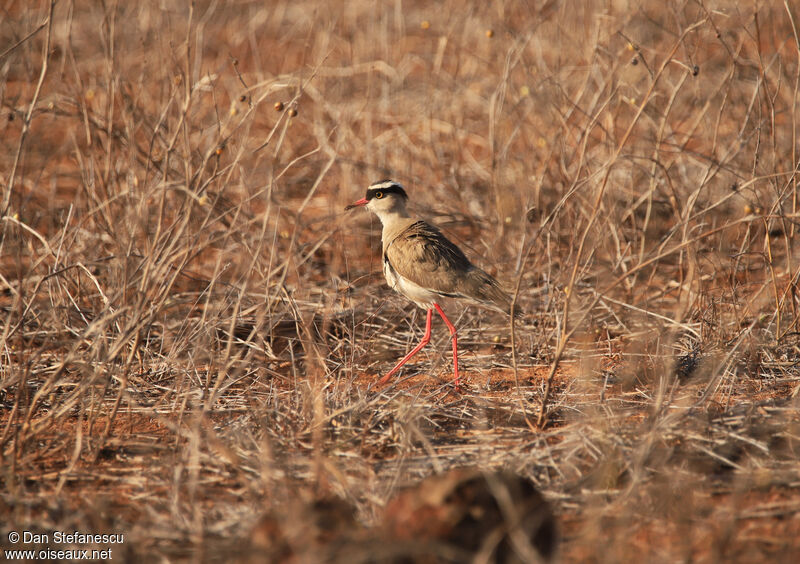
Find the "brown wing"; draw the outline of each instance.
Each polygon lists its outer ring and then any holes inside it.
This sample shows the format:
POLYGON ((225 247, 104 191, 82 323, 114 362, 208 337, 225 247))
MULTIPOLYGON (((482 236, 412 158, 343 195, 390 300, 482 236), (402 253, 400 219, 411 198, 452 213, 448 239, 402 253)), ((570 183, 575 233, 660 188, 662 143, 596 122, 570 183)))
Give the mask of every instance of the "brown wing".
POLYGON ((459 248, 445 237, 438 229, 422 221, 418 221, 407 228, 396 237, 386 249, 384 258, 395 272, 418 285, 445 296, 466 298, 490 306, 506 313, 510 311, 511 297, 503 290, 495 279, 480 268, 474 266, 459 248))
POLYGON ((438 229, 423 221, 418 221, 407 228, 394 239, 385 251, 385 258, 397 273, 418 285, 436 292, 446 294, 461 294, 458 290, 458 281, 474 267, 460 249, 443 235, 438 229))

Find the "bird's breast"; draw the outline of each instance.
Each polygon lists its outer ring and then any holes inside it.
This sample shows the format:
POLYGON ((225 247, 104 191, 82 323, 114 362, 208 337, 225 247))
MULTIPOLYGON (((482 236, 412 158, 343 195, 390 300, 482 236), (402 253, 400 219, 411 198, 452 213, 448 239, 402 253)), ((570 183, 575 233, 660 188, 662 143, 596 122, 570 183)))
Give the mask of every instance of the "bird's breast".
POLYGON ((395 270, 386 256, 384 256, 383 270, 387 283, 390 287, 410 300, 423 309, 428 309, 432 307, 437 298, 438 294, 430 289, 421 286, 404 277, 395 270))
POLYGON ((384 255, 383 267, 383 271, 386 281, 390 288, 397 290, 398 276, 396 272, 392 267, 387 257, 384 255))

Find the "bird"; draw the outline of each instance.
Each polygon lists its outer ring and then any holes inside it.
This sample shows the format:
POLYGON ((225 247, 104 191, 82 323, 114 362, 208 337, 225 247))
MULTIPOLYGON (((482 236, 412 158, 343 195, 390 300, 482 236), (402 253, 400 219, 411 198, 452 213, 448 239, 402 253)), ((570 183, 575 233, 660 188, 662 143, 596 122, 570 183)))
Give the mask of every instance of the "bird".
POLYGON ((439 229, 423 220, 412 217, 407 210, 408 196, 402 185, 390 179, 384 179, 369 185, 365 197, 345 207, 345 211, 362 206, 376 215, 382 223, 382 250, 383 272, 389 286, 427 312, 425 332, 420 342, 393 367, 378 383, 385 384, 403 365, 428 344, 431 336, 432 315, 435 308, 451 333, 454 374, 454 386, 457 392, 460 388, 458 361, 457 330, 438 303, 443 298, 460 298, 508 314, 512 313, 512 298, 501 286, 496 279, 470 261, 461 249, 444 236, 439 229))

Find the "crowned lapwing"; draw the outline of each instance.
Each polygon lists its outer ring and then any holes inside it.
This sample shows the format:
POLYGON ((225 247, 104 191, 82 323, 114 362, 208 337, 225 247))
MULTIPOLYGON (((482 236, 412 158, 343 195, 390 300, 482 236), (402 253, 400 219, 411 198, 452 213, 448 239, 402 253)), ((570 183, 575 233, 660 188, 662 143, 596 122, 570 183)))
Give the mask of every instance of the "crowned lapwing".
POLYGON ((408 195, 400 184, 391 180, 381 180, 368 187, 365 197, 347 206, 346 210, 363 205, 377 215, 382 224, 383 271, 389 286, 405 296, 427 312, 425 333, 420 343, 398 362, 396 366, 379 381, 383 384, 430 341, 433 308, 439 313, 452 334, 452 342, 455 389, 459 390, 459 378, 456 328, 447 317, 438 302, 441 298, 460 298, 510 314, 512 299, 493 277, 480 268, 472 264, 462 251, 435 227, 424 221, 411 217, 407 210, 408 195))

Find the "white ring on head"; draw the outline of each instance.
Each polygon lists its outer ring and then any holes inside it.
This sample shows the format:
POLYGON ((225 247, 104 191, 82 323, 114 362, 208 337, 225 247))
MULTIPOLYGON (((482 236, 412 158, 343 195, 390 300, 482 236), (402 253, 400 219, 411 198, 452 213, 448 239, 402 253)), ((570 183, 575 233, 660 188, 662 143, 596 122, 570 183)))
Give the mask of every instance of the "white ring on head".
POLYGON ((380 181, 373 184, 368 187, 369 190, 380 189, 387 189, 393 186, 397 186, 403 188, 399 183, 391 180, 383 180, 385 181, 380 181))

